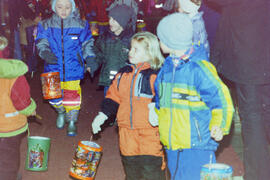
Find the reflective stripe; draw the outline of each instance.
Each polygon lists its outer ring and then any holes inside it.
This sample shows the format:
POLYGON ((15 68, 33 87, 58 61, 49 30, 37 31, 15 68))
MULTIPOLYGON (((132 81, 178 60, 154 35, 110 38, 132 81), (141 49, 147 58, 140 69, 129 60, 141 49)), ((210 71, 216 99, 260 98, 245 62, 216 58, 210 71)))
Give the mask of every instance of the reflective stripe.
POLYGON ((114 79, 114 76, 111 75, 109 76, 110 80, 114 79))
POLYGON ((111 76, 112 75, 116 75, 117 73, 117 71, 110 71, 111 76))
POLYGON ((63 104, 81 104, 81 102, 79 101, 63 101, 63 104))
POLYGON ((52 102, 50 101, 48 102, 52 105, 57 105, 58 106, 62 104, 62 99, 61 101, 56 102, 52 102))
POLYGON ((20 113, 17 111, 16 112, 10 113, 6 113, 5 116, 7 118, 16 116, 20 113))

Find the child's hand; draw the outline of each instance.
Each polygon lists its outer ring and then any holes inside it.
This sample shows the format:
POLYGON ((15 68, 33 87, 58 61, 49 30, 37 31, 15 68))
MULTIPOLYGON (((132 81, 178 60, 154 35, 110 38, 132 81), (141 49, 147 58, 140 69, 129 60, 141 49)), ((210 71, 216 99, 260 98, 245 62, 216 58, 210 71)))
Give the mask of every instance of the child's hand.
POLYGON ((149 123, 154 127, 159 125, 158 118, 158 117, 155 111, 155 103, 150 103, 149 105, 148 103, 149 115, 149 123))
POLYGON ((91 71, 90 67, 87 67, 86 69, 90 74, 91 72, 91 71))
POLYGON ((215 139, 215 141, 221 141, 223 138, 223 133, 222 129, 218 126, 213 126, 211 132, 211 137, 215 139))
POLYGON ((101 132, 101 125, 104 124, 104 123, 108 118, 104 113, 100 112, 99 113, 95 118, 92 123, 92 133, 95 134, 97 134, 100 130, 101 132))

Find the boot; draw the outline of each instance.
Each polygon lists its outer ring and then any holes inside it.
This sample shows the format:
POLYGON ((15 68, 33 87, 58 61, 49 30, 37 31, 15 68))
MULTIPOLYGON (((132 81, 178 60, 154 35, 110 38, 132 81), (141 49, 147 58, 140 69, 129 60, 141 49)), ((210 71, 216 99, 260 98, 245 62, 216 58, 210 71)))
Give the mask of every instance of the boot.
POLYGON ((62 106, 58 106, 60 107, 55 107, 56 111, 58 112, 58 116, 56 120, 56 127, 59 129, 63 129, 63 128, 65 124, 65 108, 62 106))
POLYGON ((76 123, 78 118, 79 112, 79 110, 72 110, 67 113, 66 114, 66 121, 68 122, 67 135, 68 136, 76 136, 77 134, 77 128, 75 123, 76 123))

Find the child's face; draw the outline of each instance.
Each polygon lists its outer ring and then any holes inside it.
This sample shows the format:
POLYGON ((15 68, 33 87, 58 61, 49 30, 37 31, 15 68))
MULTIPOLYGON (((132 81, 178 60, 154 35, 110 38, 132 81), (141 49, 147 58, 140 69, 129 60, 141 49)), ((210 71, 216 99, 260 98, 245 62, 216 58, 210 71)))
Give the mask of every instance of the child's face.
POLYGON ((148 53, 147 48, 142 44, 144 43, 141 43, 136 40, 132 40, 131 44, 131 48, 129 52, 129 59, 130 63, 135 64, 136 64, 149 61, 150 59, 150 55, 148 53))
POLYGON ((70 0, 57 0, 56 5, 55 3, 55 8, 56 14, 62 18, 63 19, 67 18, 71 13, 72 11, 72 2, 71 4, 70 0))
POLYGON ((111 17, 109 17, 109 22, 110 30, 117 35, 119 35, 123 30, 122 26, 120 26, 120 24, 115 20, 111 17))
POLYGON ((171 53, 171 49, 169 48, 164 44, 160 41, 160 47, 163 53, 166 54, 167 54, 171 53))

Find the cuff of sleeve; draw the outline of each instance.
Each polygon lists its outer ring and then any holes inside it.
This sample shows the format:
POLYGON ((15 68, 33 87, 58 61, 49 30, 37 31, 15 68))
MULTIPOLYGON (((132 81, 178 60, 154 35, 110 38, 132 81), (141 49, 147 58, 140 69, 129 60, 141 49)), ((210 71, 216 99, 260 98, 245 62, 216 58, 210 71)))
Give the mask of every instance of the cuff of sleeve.
POLYGON ((86 60, 86 66, 89 67, 90 67, 91 71, 91 76, 93 76, 95 72, 98 68, 98 63, 96 62, 95 57, 88 57, 86 60))
POLYGON ((28 116, 32 114, 36 108, 36 104, 34 100, 31 98, 31 104, 26 108, 18 112, 21 114, 28 116))

